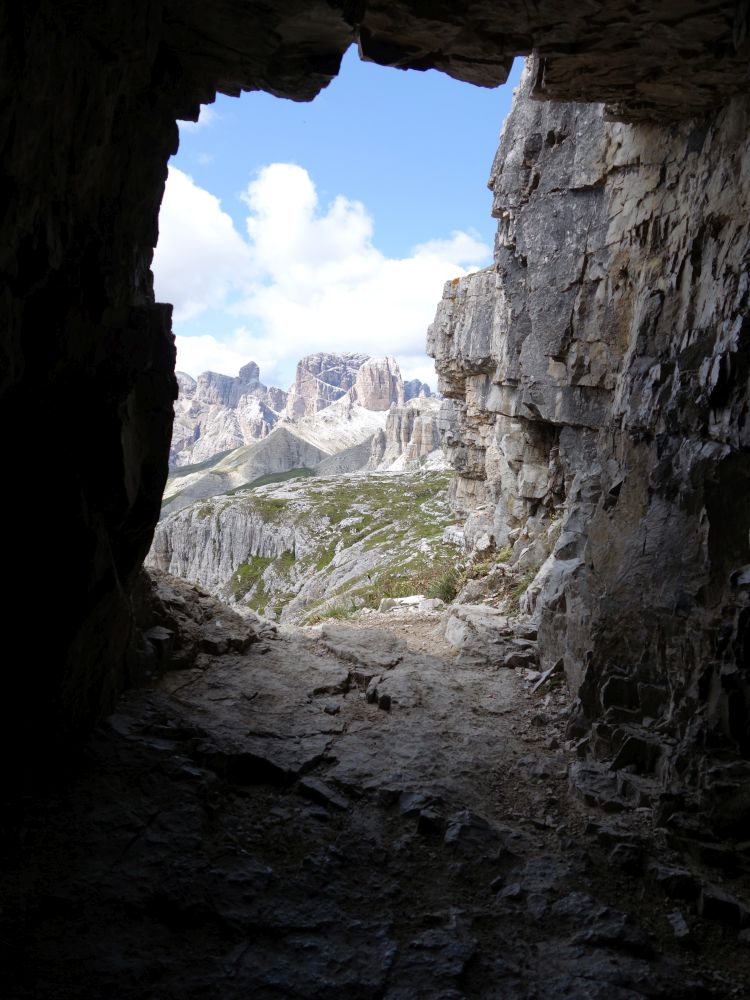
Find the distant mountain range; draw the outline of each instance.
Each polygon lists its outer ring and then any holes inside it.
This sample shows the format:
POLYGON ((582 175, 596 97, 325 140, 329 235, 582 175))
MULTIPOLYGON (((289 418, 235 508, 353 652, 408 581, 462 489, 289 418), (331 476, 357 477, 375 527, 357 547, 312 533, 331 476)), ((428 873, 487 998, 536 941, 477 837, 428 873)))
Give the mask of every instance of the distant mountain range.
POLYGON ((422 466, 446 468, 439 442, 438 421, 439 401, 420 380, 404 382, 394 357, 370 358, 364 355, 316 353, 298 362, 294 384, 288 392, 261 384, 256 363, 245 364, 236 378, 205 371, 197 380, 178 372, 180 392, 176 407, 171 474, 164 494, 163 513, 167 514, 199 500, 233 491, 270 475, 274 476, 296 470, 310 470, 319 475, 335 475, 365 469, 376 471, 405 471, 422 466))
POLYGON ((297 365, 294 383, 288 391, 261 384, 259 366, 252 361, 241 368, 238 376, 233 377, 209 371, 202 373, 197 379, 178 371, 179 395, 175 408, 175 418, 170 459, 171 469, 201 463, 214 456, 262 440, 280 423, 295 423, 317 413, 346 396, 350 402, 375 412, 387 411, 392 404, 400 405, 412 399, 431 397, 431 388, 417 379, 404 382, 395 359, 388 357, 374 359, 359 353, 338 354, 319 352, 301 359, 297 365))

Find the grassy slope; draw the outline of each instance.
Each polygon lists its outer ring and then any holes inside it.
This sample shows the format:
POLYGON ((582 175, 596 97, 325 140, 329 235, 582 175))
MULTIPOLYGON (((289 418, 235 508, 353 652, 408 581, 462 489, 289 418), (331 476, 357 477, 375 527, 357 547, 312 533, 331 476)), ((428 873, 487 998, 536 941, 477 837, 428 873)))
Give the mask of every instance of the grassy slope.
POLYGON ((395 475, 360 475, 305 479, 286 474, 260 489, 246 489, 202 502, 201 513, 219 515, 229 504, 241 503, 248 513, 259 514, 268 525, 294 526, 300 552, 287 551, 276 559, 250 554, 227 582, 224 594, 262 613, 278 617, 286 609, 285 619, 308 621, 364 606, 377 607, 382 597, 444 591, 461 552, 442 541, 443 529, 453 521, 446 497, 449 476, 441 471, 395 475))

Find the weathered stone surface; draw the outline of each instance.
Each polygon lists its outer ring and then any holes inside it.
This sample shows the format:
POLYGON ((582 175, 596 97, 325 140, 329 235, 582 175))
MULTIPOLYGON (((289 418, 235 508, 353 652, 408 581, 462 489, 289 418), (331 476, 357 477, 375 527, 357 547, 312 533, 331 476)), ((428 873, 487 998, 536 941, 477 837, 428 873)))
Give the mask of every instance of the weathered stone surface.
POLYGON ((376 432, 372 442, 368 468, 386 470, 407 469, 427 465, 432 468, 448 466, 441 450, 438 423, 439 402, 433 398, 419 397, 403 405, 390 407, 384 429, 376 432))
POLYGON ((485 605, 459 604, 450 607, 445 626, 445 639, 459 651, 463 658, 492 666, 513 669, 524 667, 533 668, 537 662, 536 642, 517 635, 513 623, 498 609, 485 605))
POLYGON ((350 393, 352 400, 367 409, 378 411, 389 410, 392 404, 401 405, 405 402, 404 386, 399 367, 394 358, 389 355, 382 358, 371 358, 365 361, 358 370, 350 393))
MULTIPOLYGON (((750 595, 742 574, 749 561, 750 510, 740 499, 750 475, 747 451, 747 249, 749 237, 747 100, 738 98, 712 120, 670 128, 607 123, 601 105, 539 105, 529 100, 536 70, 531 66, 506 125, 490 181, 499 224, 494 267, 448 285, 429 338, 447 400, 441 416, 446 451, 458 474, 453 503, 468 515, 463 535, 474 544, 488 532, 519 568, 542 570, 521 604, 538 619, 540 659, 545 670, 562 660, 572 692, 579 695, 583 724, 595 722, 591 749, 614 766, 658 774, 664 782, 701 782, 705 796, 723 811, 702 770, 689 760, 705 740, 746 755, 750 684, 746 671, 750 595), (660 725, 659 738, 632 727, 660 725)), ((738 783, 723 802, 740 801, 738 783)))
MULTIPOLYGON (((438 471, 426 470, 415 472, 380 473, 291 479, 187 504, 159 521, 147 564, 190 580, 217 595, 287 622, 304 621, 310 614, 348 613, 365 603, 377 603, 396 579, 403 582, 416 573, 416 586, 425 585, 419 570, 432 562, 441 567, 454 551, 440 539, 440 529, 451 517, 447 501, 448 476, 438 471)), ((277 428, 257 447, 267 447, 284 427, 277 428)))
MULTIPOLYGON (((642 821, 623 815, 619 831, 586 822, 586 812, 565 794, 564 753, 548 750, 531 714, 519 675, 417 653, 400 644, 383 671, 384 636, 342 625, 287 633, 217 657, 204 655, 123 698, 86 747, 86 766, 59 791, 20 795, 4 816, 0 913, 4 991, 20 1000, 76 1000, 83 995, 138 1000, 157 980, 160 999, 342 996, 352 1000, 529 997, 611 1000, 721 1000, 748 994, 747 944, 736 940, 741 902, 717 886, 705 886, 703 920, 684 905, 701 963, 692 964, 668 926, 676 904, 658 892, 645 892, 641 875, 610 864, 611 844, 642 842, 662 861, 657 840, 643 837, 642 821), (373 701, 364 700, 357 676, 367 663, 378 670, 373 701)), ((228 622, 237 616, 192 588, 160 577, 155 586, 196 639, 220 616, 228 622)))

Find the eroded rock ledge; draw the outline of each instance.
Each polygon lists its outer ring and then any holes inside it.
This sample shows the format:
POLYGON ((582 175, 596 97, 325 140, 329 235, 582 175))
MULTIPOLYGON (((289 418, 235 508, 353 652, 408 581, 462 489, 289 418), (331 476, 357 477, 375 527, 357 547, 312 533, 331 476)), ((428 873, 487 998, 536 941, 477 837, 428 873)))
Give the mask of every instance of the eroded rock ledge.
POLYGON ((576 731, 611 768, 658 775, 674 795, 664 812, 685 826, 696 788, 713 807, 716 834, 738 836, 748 817, 743 788, 748 776, 750 716, 750 572, 748 486, 750 476, 748 272, 750 147, 747 130, 750 101, 737 97, 714 118, 668 127, 609 123, 602 105, 538 104, 530 100, 537 68, 529 67, 503 136, 490 181, 499 222, 494 267, 447 285, 430 337, 444 395, 443 431, 458 478, 453 502, 466 512, 469 538, 486 533, 526 569, 542 568, 526 599, 539 621, 540 658, 547 669, 562 658, 571 689, 580 700, 576 731))

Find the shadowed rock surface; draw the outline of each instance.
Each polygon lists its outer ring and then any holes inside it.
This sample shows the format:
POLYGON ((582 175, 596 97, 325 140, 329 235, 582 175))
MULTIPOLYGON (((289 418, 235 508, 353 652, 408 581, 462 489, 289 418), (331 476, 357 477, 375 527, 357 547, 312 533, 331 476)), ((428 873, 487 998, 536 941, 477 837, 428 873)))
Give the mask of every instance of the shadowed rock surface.
MULTIPOLYGON (((613 814, 616 799, 601 776, 599 805, 591 800, 593 779, 576 768, 574 751, 562 741, 565 695, 548 687, 532 696, 525 671, 508 669, 481 657, 465 660, 414 651, 408 638, 422 619, 416 611, 402 638, 390 631, 386 614, 367 630, 336 624, 280 636, 258 622, 239 619, 198 591, 163 577, 156 581, 162 625, 149 628, 169 671, 159 684, 127 694, 87 746, 82 768, 55 793, 12 803, 1 844, 16 873, 0 882, 0 953, 9 997, 67 1000, 97 996, 183 998, 440 998, 737 1000, 747 995, 750 951, 736 935, 749 918, 738 893, 747 881, 711 876, 664 845, 650 827, 649 812, 613 814), (576 782, 569 793, 566 775, 571 763, 576 782), (192 662, 179 659, 192 642, 192 662)), ((434 647, 438 647, 439 615, 431 615, 434 647)))

